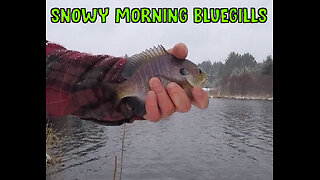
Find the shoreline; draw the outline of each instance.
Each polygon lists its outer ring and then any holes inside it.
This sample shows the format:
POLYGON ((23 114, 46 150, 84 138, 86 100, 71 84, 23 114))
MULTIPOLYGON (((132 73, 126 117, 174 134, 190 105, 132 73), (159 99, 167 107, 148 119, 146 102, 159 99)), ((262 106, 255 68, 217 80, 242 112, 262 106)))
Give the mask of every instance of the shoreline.
POLYGON ((220 98, 229 99, 233 99, 248 100, 264 100, 273 101, 273 97, 262 97, 246 96, 218 96, 208 95, 210 99, 211 98, 220 98))
POLYGON ((266 100, 273 101, 273 97, 272 94, 263 94, 263 93, 259 95, 246 95, 242 96, 240 95, 229 95, 229 93, 227 93, 221 92, 221 90, 210 88, 203 88, 204 91, 208 94, 209 98, 218 98, 235 99, 252 100, 266 100))

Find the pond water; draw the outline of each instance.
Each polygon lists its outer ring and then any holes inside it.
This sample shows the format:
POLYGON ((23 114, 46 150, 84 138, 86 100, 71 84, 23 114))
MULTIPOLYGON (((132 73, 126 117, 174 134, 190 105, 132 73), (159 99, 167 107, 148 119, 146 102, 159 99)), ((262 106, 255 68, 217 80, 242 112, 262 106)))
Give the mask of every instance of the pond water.
MULTIPOLYGON (((255 180, 273 180, 273 101, 257 100, 215 99, 210 99, 209 107, 205 110, 200 110, 194 107, 187 113, 176 113, 167 120, 162 120, 157 123, 152 123, 148 121, 135 121, 134 123, 125 125, 125 133, 121 180, 128 180, 134 179, 143 180, 158 179, 173 180, 178 179, 189 180, 202 179, 255 180)), ((52 127, 60 140, 58 144, 53 147, 50 153, 59 162, 49 168, 47 179, 113 179, 115 166, 117 164, 116 179, 120 178, 120 170, 122 146, 123 126, 103 126, 90 121, 81 120, 74 117, 68 117, 59 119, 51 120, 52 127), (115 156, 117 156, 117 163, 115 163, 115 156)))

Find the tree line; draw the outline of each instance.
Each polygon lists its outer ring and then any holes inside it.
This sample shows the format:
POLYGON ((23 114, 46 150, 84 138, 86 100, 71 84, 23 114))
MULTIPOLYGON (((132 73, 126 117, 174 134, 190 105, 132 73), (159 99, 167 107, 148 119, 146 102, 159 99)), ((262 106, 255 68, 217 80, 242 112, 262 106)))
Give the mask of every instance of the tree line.
POLYGON ((211 95, 216 96, 224 96, 267 97, 273 97, 273 60, 270 54, 263 62, 258 63, 252 55, 248 53, 240 54, 233 52, 231 52, 225 60, 224 62, 217 61, 213 62, 209 60, 199 63, 198 66, 200 67, 207 73, 208 79, 204 87, 212 88, 211 95))

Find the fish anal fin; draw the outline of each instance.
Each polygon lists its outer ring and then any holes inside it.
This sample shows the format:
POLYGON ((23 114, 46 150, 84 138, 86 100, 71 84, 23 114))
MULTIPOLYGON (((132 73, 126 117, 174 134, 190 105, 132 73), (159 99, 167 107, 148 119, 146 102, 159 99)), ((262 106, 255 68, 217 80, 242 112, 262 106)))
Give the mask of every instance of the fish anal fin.
POLYGON ((145 106, 145 102, 137 97, 133 96, 129 97, 126 97, 125 99, 126 105, 127 103, 127 108, 133 112, 136 116, 141 117, 145 115, 146 113, 145 106))

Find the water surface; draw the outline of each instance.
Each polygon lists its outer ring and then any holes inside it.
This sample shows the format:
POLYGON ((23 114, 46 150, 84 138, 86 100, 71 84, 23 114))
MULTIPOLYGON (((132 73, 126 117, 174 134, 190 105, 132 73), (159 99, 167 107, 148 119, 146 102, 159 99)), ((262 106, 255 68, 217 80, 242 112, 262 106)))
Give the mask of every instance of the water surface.
MULTIPOLYGON (((124 146, 122 180, 137 179, 141 180, 160 179, 170 180, 178 179, 189 180, 199 179, 258 180, 271 180, 273 176, 273 102, 264 100, 210 99, 209 107, 204 111, 193 107, 188 113, 176 113, 168 120, 163 120, 156 123, 145 121, 136 121, 132 124, 125 124, 126 132, 124 146)), ((115 156, 117 156, 117 180, 120 174, 120 161, 122 144, 123 126, 104 126, 88 121, 80 120, 74 117, 70 117, 51 121, 60 141, 51 152, 61 162, 49 168, 50 172, 46 179, 113 179, 115 163, 115 156)))

